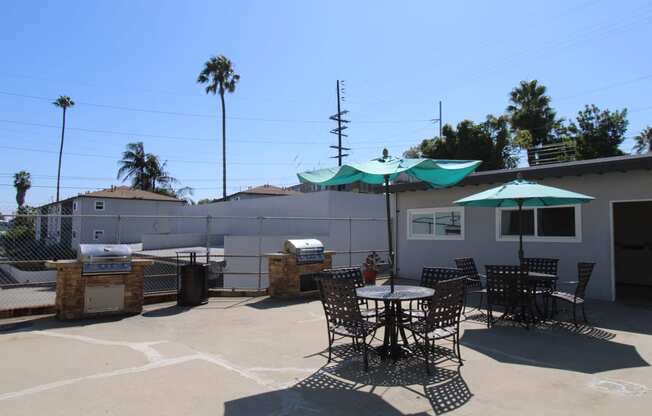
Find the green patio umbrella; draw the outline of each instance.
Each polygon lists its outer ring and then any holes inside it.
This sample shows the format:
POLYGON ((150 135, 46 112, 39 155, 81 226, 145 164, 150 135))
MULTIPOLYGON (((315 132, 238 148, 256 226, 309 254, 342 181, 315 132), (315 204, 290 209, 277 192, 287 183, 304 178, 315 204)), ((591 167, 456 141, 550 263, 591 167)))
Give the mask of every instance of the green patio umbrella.
POLYGON ((492 207, 518 207, 519 223, 519 260, 523 259, 523 215, 522 208, 527 207, 556 206, 561 205, 587 203, 593 200, 593 197, 549 186, 541 185, 535 182, 522 179, 520 173, 516 180, 504 184, 498 187, 494 188, 454 201, 454 204, 465 206, 492 207))
POLYGON ((477 161, 455 160, 439 160, 424 158, 398 158, 389 156, 387 149, 383 149, 383 157, 362 163, 352 163, 336 167, 298 173, 299 180, 303 183, 311 183, 324 186, 330 186, 348 184, 359 181, 370 184, 385 184, 388 241, 390 268, 390 282, 392 293, 394 289, 394 274, 393 270, 394 258, 390 217, 389 183, 401 173, 405 173, 427 183, 433 187, 447 187, 457 183, 477 168, 481 162, 477 161))

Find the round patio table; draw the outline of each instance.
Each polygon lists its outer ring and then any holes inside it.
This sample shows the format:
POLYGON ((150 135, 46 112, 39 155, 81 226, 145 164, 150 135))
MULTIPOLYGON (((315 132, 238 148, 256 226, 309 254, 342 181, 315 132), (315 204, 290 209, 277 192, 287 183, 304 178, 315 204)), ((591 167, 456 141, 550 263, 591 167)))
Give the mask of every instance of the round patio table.
POLYGON ((429 298, 434 295, 434 289, 419 286, 399 285, 395 285, 392 293, 389 286, 367 286, 355 289, 357 296, 362 299, 384 302, 385 310, 385 331, 383 343, 378 349, 381 358, 391 358, 395 360, 399 359, 404 353, 404 347, 407 347, 407 340, 403 328, 399 325, 402 318, 402 307, 401 303, 404 301, 411 301, 429 298), (399 331, 403 341, 403 346, 399 342, 399 331))

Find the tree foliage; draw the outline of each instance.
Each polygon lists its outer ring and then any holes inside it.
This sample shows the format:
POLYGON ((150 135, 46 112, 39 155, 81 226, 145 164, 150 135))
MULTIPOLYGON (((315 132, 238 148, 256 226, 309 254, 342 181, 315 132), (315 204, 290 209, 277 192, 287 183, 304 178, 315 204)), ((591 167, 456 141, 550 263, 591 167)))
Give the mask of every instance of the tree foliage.
POLYGON ((516 160, 511 153, 509 125, 507 117, 497 117, 489 115, 484 122, 477 124, 469 120, 462 121, 454 128, 449 125, 445 125, 442 130, 443 137, 423 140, 419 145, 405 152, 405 157, 424 157, 440 159, 483 160, 478 170, 490 170, 516 167, 516 160))
POLYGON ((624 153, 618 148, 624 140, 628 124, 626 108, 620 111, 600 110, 596 105, 586 105, 584 109, 579 111, 575 122, 571 122, 568 128, 571 138, 576 144, 578 159, 591 159, 596 158, 622 155, 624 153))
POLYGON ((191 187, 174 188, 174 184, 178 183, 178 180, 172 176, 167 169, 167 162, 161 162, 160 158, 156 155, 151 153, 146 153, 142 142, 128 143, 126 149, 122 155, 122 159, 118 162, 119 166, 117 178, 126 181, 131 179, 131 186, 134 188, 158 193, 182 199, 189 203, 193 202, 191 197, 194 191, 191 187))
POLYGON ((506 109, 512 129, 520 140, 521 145, 526 143, 532 146, 538 146, 548 144, 557 140, 553 133, 557 124, 556 113, 550 105, 551 98, 546 94, 547 88, 536 80, 531 81, 522 81, 510 93, 510 103, 506 109), (529 143, 522 141, 526 138, 529 138, 529 143))
POLYGON ((14 186, 16 189, 16 201, 19 208, 23 207, 25 201, 25 197, 27 192, 31 187, 31 174, 25 170, 17 172, 14 176, 14 186))
POLYGON ((166 168, 167 162, 161 162, 159 158, 154 154, 145 152, 144 146, 142 142, 128 143, 126 149, 122 155, 122 159, 118 162, 120 166, 118 170, 117 178, 125 181, 131 178, 131 185, 133 188, 151 191, 155 192, 159 189, 165 189, 170 188, 172 184, 178 181, 170 175, 166 168))
POLYGON ((638 135, 634 137, 635 142, 634 149, 639 154, 646 152, 652 152, 652 127, 648 126, 638 135))

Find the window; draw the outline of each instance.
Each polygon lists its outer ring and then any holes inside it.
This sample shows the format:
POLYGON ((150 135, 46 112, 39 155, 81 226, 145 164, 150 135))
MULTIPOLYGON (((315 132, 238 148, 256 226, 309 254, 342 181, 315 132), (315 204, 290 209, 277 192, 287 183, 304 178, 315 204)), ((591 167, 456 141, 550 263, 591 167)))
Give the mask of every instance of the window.
POLYGON ((94 230, 93 233, 93 239, 96 241, 101 240, 104 234, 104 230, 94 230))
MULTIPOLYGON (((559 207, 540 207, 523 209, 523 219, 524 241, 571 242, 581 242, 581 229, 580 210, 579 206, 561 206, 559 207)), ((498 208, 496 216, 497 220, 496 231, 498 241, 513 241, 518 239, 519 231, 519 217, 517 208, 498 208)))
POLYGON ((73 201, 72 208, 73 208, 73 212, 76 212, 77 210, 77 201, 73 201))
POLYGON ((97 211, 104 211, 105 207, 105 203, 103 200, 99 200, 94 202, 96 203, 94 204, 96 212, 97 211))
POLYGON ((438 208, 418 209, 408 210, 408 239, 439 239, 460 240, 464 240, 464 209, 461 207, 453 207, 449 208, 438 208))
POLYGON ((72 230, 72 238, 75 239, 77 238, 77 235, 76 230, 72 230))

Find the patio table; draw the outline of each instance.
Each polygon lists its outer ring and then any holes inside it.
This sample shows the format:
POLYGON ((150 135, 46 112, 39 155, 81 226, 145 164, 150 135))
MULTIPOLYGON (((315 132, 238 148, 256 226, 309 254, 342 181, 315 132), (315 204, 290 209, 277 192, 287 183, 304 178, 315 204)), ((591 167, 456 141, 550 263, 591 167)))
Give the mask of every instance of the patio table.
POLYGON ((356 293, 359 298, 367 300, 380 301, 384 302, 386 316, 385 323, 385 331, 383 345, 378 348, 378 352, 382 358, 391 358, 396 360, 402 357, 407 346, 399 344, 399 330, 401 333, 404 344, 408 344, 403 330, 399 325, 402 315, 402 302, 425 299, 434 296, 434 289, 419 286, 399 285, 395 285, 392 293, 390 286, 367 286, 356 289, 356 293))

